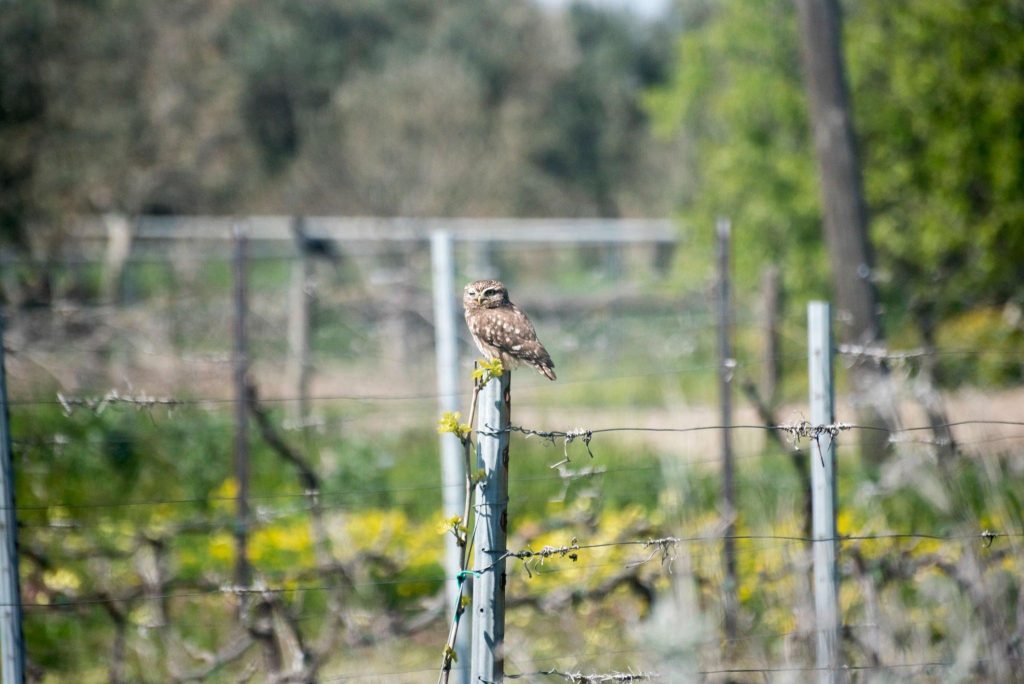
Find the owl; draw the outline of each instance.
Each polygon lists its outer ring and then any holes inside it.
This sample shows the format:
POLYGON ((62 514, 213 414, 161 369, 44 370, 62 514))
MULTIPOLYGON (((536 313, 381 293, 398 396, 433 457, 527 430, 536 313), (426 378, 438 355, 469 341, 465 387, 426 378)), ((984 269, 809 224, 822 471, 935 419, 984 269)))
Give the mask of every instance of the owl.
POLYGON ((517 367, 520 362, 525 362, 550 380, 556 379, 553 362, 548 352, 537 338, 535 330, 527 315, 510 301, 506 288, 501 282, 494 280, 480 280, 469 284, 464 289, 463 302, 467 324, 477 347, 485 357, 500 359, 504 367, 508 369, 517 367))

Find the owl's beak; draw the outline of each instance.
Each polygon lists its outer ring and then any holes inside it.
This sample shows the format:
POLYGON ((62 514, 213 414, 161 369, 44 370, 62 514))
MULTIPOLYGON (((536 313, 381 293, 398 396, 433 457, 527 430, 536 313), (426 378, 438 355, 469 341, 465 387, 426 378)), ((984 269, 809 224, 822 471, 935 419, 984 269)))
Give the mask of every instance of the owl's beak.
POLYGON ((483 300, 483 296, 479 293, 475 298, 478 305, 482 305, 483 300))

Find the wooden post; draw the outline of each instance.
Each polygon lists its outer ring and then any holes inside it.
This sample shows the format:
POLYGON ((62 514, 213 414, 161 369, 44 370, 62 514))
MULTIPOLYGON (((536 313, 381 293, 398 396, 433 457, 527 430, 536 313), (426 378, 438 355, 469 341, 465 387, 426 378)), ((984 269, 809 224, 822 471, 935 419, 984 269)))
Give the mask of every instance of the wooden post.
MULTIPOLYGON (((289 403, 291 418, 295 424, 302 427, 304 432, 309 420, 310 344, 310 311, 315 283, 314 276, 314 258, 302 244, 298 245, 296 261, 293 262, 289 297, 287 333, 288 345, 287 370, 288 383, 295 393, 297 401, 289 403)), ((299 235, 303 234, 303 217, 295 217, 293 231, 299 235)))
POLYGON ((103 300, 109 303, 121 303, 125 264, 131 252, 133 226, 127 217, 121 214, 106 214, 103 221, 107 231, 107 240, 104 258, 104 268, 101 287, 103 300))
POLYGON ((247 550, 248 533, 250 514, 248 497, 249 483, 249 449, 247 396, 247 378, 249 365, 247 332, 248 282, 247 274, 248 240, 245 230, 239 223, 233 227, 234 249, 234 357, 235 418, 234 471, 237 486, 236 503, 236 526, 234 532, 236 549, 235 568, 235 581, 238 586, 248 586, 251 581, 251 571, 247 550))
POLYGON ((414 345, 412 334, 415 330, 411 324, 410 306, 413 290, 413 278, 412 255, 415 250, 423 248, 420 241, 396 241, 389 244, 378 267, 382 277, 386 279, 386 287, 379 288, 383 296, 380 301, 384 307, 384 321, 381 327, 387 355, 397 359, 405 359, 413 355, 414 345))
POLYGON ((762 380, 761 395, 768 406, 774 408, 778 400, 783 369, 780 353, 779 332, 782 304, 782 292, 780 272, 778 266, 772 264, 764 269, 761 279, 761 292, 763 299, 762 309, 763 347, 764 362, 762 380))
POLYGON ((737 590, 735 541, 736 527, 735 523, 736 515, 733 456, 731 440, 732 406, 732 380, 735 364, 732 354, 731 336, 732 332, 730 289, 730 239, 731 225, 729 219, 719 218, 716 222, 716 245, 718 277, 717 296, 719 381, 722 464, 722 514, 725 522, 723 545, 724 582, 723 592, 724 626, 726 637, 731 639, 736 636, 737 590))
POLYGON ((0 668, 3 684, 21 684, 25 679, 25 663, 17 540, 17 525, 14 490, 12 453, 3 345, 3 321, 0 317, 0 490, 2 509, 0 513, 0 525, 2 532, 0 543, 0 654, 2 661, 0 668))
POLYGON ((506 566, 505 562, 507 526, 510 402, 510 372, 506 370, 500 378, 491 379, 480 392, 477 422, 477 465, 483 472, 477 487, 474 544, 474 577, 472 644, 472 683, 485 682, 499 684, 503 681, 506 566))
MULTIPOLYGON (((812 441, 810 459, 812 486, 814 595, 817 639, 816 666, 822 668, 818 679, 821 684, 836 684, 839 680, 839 649, 840 627, 838 600, 835 453, 833 438, 829 432, 823 431, 812 441)), ((810 418, 813 426, 834 425, 833 355, 830 305, 826 302, 815 301, 808 304, 808 333, 810 400, 810 418)))
MULTIPOLYGON (((454 255, 452 234, 444 230, 431 234, 431 249, 435 344, 439 408, 441 413, 458 410, 458 343, 454 285, 454 255)), ((447 519, 463 515, 465 502, 464 484, 466 475, 463 463, 463 446, 455 433, 440 434, 443 515, 447 519)), ((461 572, 461 550, 454 535, 449 535, 445 548, 446 590, 447 604, 453 611, 462 594, 459 589, 459 576, 461 572)), ((470 654, 469 641, 470 625, 466 621, 457 634, 455 645, 456 662, 453 668, 459 684, 468 684, 470 654)), ((472 611, 463 614, 463 621, 471 620, 472 611)))

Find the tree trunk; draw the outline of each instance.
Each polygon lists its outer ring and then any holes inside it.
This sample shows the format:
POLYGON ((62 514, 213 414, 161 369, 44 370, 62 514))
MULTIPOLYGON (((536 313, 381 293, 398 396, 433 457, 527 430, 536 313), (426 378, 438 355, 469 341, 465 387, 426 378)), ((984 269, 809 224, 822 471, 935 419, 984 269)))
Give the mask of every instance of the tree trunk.
MULTIPOLYGON (((883 336, 877 312, 877 296, 872 280, 873 262, 860 166, 850 108, 841 47, 841 20, 838 0, 794 0, 799 14, 805 86, 810 107, 810 119, 820 177, 825 237, 833 273, 838 338, 847 343, 864 345, 881 343, 883 336)), ((883 415, 893 410, 885 368, 868 360, 859 362, 850 369, 850 380, 858 410, 857 423, 879 427, 889 427, 883 415)), ((885 456, 888 435, 885 431, 861 430, 860 435, 861 456, 876 465, 885 456)))

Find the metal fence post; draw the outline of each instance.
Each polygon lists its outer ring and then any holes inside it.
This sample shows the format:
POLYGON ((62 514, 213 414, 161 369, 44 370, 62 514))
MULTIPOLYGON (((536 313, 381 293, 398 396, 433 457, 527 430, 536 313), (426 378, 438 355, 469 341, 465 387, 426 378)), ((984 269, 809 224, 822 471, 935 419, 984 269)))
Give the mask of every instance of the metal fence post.
POLYGON ((0 316, 0 493, 2 536, 0 543, 0 654, 2 658, 2 684, 21 684, 25 679, 25 659, 23 635, 19 569, 17 550, 17 526, 14 491, 12 455, 3 343, 3 322, 0 316))
MULTIPOLYGON (((833 435, 823 430, 811 442, 810 461, 812 487, 814 600, 815 604, 817 642, 816 665, 820 670, 819 681, 823 684, 834 684, 839 681, 839 649, 840 627, 838 600, 835 453, 833 435)), ((810 409, 811 423, 816 426, 834 424, 833 354, 830 305, 826 302, 815 301, 808 304, 808 326, 810 409)))
POLYGON ((472 642, 472 684, 503 682, 504 652, 505 586, 506 582, 505 563, 507 523, 510 405, 510 371, 505 371, 501 378, 492 378, 480 392, 477 422, 477 466, 483 471, 477 489, 476 518, 474 538, 474 578, 472 642))
MULTIPOLYGON (((290 416, 297 426, 301 427, 303 434, 307 434, 310 415, 309 389, 310 385, 310 367, 311 310, 314 285, 314 258, 304 246, 299 243, 296 258, 292 265, 288 307, 287 332, 288 352, 286 366, 286 373, 289 385, 296 393, 297 401, 288 404, 290 416)), ((298 236, 303 234, 304 217, 298 216, 293 219, 293 230, 298 236)))
MULTIPOLYGON (((457 411, 458 407, 458 347, 454 284, 454 251, 452 234, 446 231, 431 233, 431 248, 435 349, 440 413, 457 411)), ((443 516, 447 519, 463 515, 465 471, 463 464, 463 448, 456 434, 446 433, 440 435, 443 516)), ((447 605, 453 610, 460 598, 458 579, 461 569, 461 550, 454 535, 448 535, 445 550, 446 589, 447 605)), ((453 669, 460 684, 469 682, 469 640, 471 612, 463 614, 463 628, 458 631, 454 648, 456 659, 453 669)))

